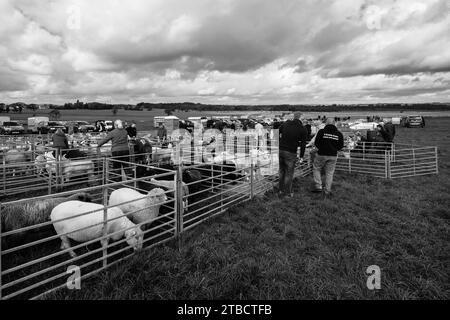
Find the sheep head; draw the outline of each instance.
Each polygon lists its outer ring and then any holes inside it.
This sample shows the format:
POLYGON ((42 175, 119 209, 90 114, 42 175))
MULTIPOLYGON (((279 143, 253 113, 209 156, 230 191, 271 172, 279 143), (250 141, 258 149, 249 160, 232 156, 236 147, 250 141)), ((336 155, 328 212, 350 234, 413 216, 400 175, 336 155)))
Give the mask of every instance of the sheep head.
POLYGON ((143 242, 144 234, 140 227, 135 227, 126 231, 125 230, 125 235, 126 241, 130 247, 132 247, 135 251, 140 250, 141 250, 143 246, 143 242))
POLYGON ((167 197, 164 190, 161 188, 156 188, 149 191, 148 196, 154 204, 158 204, 163 203, 167 201, 167 197))

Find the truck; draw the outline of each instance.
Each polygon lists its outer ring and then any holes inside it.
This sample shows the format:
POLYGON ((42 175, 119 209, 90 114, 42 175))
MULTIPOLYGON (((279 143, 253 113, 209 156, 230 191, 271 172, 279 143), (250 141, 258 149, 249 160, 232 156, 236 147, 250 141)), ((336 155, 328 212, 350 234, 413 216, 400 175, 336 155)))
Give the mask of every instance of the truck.
POLYGON ((47 117, 31 117, 33 118, 28 118, 28 132, 33 133, 47 133, 48 131, 48 126, 49 118, 47 117))

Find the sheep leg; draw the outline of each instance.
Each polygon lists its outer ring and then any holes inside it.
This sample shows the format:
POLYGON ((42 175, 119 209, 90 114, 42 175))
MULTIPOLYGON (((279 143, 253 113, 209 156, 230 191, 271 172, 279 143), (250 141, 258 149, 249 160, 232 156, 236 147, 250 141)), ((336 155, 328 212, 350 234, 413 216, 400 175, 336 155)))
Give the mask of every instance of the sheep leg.
MULTIPOLYGON (((71 247, 69 238, 66 236, 61 236, 61 250, 70 249, 71 247)), ((68 252, 72 258, 74 258, 76 257, 76 253, 72 250, 71 250, 68 252)))
POLYGON ((94 169, 89 169, 87 173, 88 173, 88 181, 89 185, 93 185, 95 181, 95 178, 94 169))

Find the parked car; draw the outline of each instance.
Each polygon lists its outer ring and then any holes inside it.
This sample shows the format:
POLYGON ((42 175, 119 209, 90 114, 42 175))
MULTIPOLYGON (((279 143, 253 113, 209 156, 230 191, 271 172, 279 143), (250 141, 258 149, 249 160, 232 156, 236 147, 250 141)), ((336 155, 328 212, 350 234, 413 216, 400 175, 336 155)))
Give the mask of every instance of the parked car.
POLYGON ((107 120, 97 120, 95 123, 95 130, 98 132, 106 130, 108 132, 113 130, 114 128, 114 126, 113 121, 107 120))
POLYGON ((423 117, 421 116, 408 116, 405 121, 405 125, 407 128, 418 127, 422 127, 422 129, 425 125, 425 121, 423 117))
POLYGON ((95 132, 96 130, 96 126, 87 122, 88 121, 76 121, 75 123, 74 132, 84 132, 82 133, 89 132, 95 132))
POLYGON ((48 133, 55 133, 58 129, 62 129, 64 133, 66 133, 68 132, 67 128, 63 123, 56 121, 49 121, 48 124, 48 133))
POLYGON ((3 124, 0 128, 0 132, 3 134, 21 134, 25 133, 25 129, 24 128, 21 124, 17 122, 10 121, 8 122, 3 122, 3 124))

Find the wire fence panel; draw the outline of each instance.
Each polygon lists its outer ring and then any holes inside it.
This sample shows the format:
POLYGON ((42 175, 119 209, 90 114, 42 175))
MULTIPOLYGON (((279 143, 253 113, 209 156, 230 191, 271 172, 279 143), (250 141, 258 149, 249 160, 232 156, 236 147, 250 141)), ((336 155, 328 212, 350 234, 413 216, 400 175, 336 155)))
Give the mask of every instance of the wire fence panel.
MULTIPOLYGON (((125 188, 136 191, 134 184, 147 179, 145 178, 113 183, 45 196, 1 203, 0 210, 2 225, 0 236, 1 240, 1 298, 6 299, 21 298, 30 298, 57 287, 63 286, 68 279, 67 270, 68 266, 78 266, 82 274, 87 274, 102 270, 106 266, 132 254, 134 250, 127 244, 128 239, 122 239, 106 244, 101 241, 108 237, 113 238, 131 228, 128 224, 124 229, 112 230, 116 233, 100 234, 93 239, 85 242, 76 242, 72 240, 72 248, 61 248, 60 243, 63 235, 55 233, 54 224, 49 217, 51 209, 57 203, 62 203, 71 199, 88 196, 91 201, 107 212, 106 219, 98 225, 101 230, 103 225, 112 225, 113 221, 121 218, 109 218, 109 209, 117 207, 121 207, 130 203, 125 202, 115 205, 108 205, 111 194, 114 190, 125 188), (77 256, 69 256, 73 249, 77 256)), ((157 211, 156 218, 136 224, 143 229, 142 248, 148 248, 170 240, 176 236, 175 223, 174 199, 168 196, 164 201, 157 202, 150 200, 150 194, 140 193, 146 201, 140 208, 133 207, 135 211, 126 212, 127 217, 136 213, 145 212, 149 210, 157 211)), ((62 220, 69 225, 72 219, 92 219, 92 211, 62 220)), ((176 172, 163 170, 161 174, 156 174, 151 177, 157 179, 167 177, 174 179, 176 172)), ((65 234, 70 238, 70 234, 96 228, 96 224, 91 224, 86 228, 81 228, 65 234)), ((170 191, 163 191, 164 196, 168 195, 170 191)), ((137 199, 130 202, 137 203, 137 199)))
POLYGON ((438 164, 437 147, 421 147, 423 148, 397 149, 395 153, 395 161, 390 164, 391 178, 398 178, 422 175, 434 174, 438 174, 438 164))

